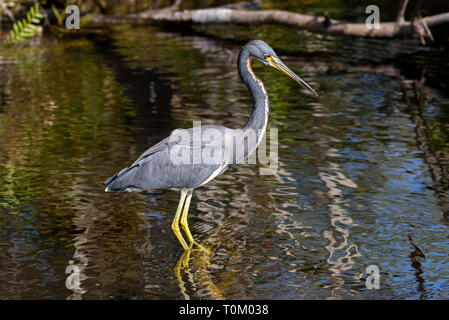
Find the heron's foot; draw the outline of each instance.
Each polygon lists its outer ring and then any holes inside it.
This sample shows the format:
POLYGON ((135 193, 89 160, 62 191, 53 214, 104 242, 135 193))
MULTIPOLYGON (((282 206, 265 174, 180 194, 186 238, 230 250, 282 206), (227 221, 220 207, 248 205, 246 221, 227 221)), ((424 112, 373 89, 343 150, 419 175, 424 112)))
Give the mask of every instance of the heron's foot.
POLYGON ((209 255, 212 253, 212 250, 209 248, 202 245, 195 241, 194 241, 190 243, 190 248, 192 248, 194 244, 197 248, 193 249, 190 250, 193 252, 201 252, 206 254, 209 255))
POLYGON ((206 268, 211 264, 210 260, 210 256, 203 251, 199 249, 194 249, 195 253, 193 255, 195 258, 195 265, 198 266, 198 263, 204 267, 206 267, 206 268))

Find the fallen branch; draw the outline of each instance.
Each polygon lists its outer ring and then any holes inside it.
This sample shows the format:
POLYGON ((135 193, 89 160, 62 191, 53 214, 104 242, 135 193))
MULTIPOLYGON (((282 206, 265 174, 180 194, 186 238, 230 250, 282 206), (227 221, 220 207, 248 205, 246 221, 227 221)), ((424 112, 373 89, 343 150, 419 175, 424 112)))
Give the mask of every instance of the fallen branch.
MULTIPOLYGON (((380 28, 376 29, 368 29, 364 23, 352 23, 330 19, 329 17, 318 17, 278 10, 259 10, 253 11, 241 10, 237 10, 229 8, 218 8, 191 10, 184 10, 180 11, 175 9, 172 6, 164 9, 151 9, 140 13, 114 16, 108 15, 93 15, 88 25, 99 26, 124 23, 139 24, 167 23, 186 24, 238 24, 243 25, 276 24, 285 25, 299 29, 336 35, 356 36, 360 37, 381 38, 410 37, 421 38, 426 33, 421 24, 415 25, 409 21, 401 20, 402 15, 399 16, 401 23, 393 22, 380 23, 380 28)), ((428 27, 449 23, 449 12, 437 15, 423 18, 428 27)), ((407 1, 404 1, 404 12, 407 1)))

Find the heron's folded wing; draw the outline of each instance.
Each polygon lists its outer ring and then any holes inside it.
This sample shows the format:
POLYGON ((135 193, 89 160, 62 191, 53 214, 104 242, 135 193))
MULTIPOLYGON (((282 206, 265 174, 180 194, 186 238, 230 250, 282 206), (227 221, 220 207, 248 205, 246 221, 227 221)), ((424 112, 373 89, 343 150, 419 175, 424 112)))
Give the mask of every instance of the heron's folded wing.
POLYGON ((206 181, 222 172, 223 164, 226 160, 225 148, 223 142, 219 139, 204 141, 195 137, 191 130, 185 130, 184 134, 174 137, 173 134, 147 150, 130 166, 122 170, 117 174, 106 181, 105 183, 111 189, 119 190, 129 188, 159 189, 166 188, 192 188, 202 184, 206 181), (177 152, 188 156, 178 163, 174 156, 177 152), (195 159, 194 152, 196 152, 196 159, 200 158, 200 162, 190 160, 195 159), (211 159, 210 157, 211 153, 219 156, 211 159), (208 159, 202 159, 203 154, 208 159))

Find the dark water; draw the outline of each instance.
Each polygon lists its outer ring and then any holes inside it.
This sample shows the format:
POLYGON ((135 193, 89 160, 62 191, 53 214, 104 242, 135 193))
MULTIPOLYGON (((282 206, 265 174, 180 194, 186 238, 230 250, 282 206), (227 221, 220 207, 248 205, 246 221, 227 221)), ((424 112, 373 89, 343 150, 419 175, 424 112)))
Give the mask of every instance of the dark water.
MULTIPOLYGON (((104 180, 137 158, 139 154, 177 128, 189 128, 193 120, 241 128, 250 114, 250 96, 239 80, 235 64, 241 43, 149 28, 131 29, 124 27, 104 36, 67 41, 44 40, 43 45, 0 51, 0 299, 42 298, 47 299, 197 299, 217 298, 238 299, 364 299, 379 298, 440 299, 449 297, 449 199, 448 195, 449 137, 449 100, 439 88, 408 79, 407 72, 391 62, 382 63, 386 50, 400 52, 402 48, 417 50, 415 57, 425 56, 428 49, 416 47, 405 41, 400 43, 329 41, 317 38, 288 54, 277 39, 271 39, 281 51, 282 60, 320 92, 319 98, 312 97, 290 79, 273 70, 255 64, 254 70, 266 84, 271 104, 269 127, 279 129, 279 167, 274 175, 259 175, 259 165, 238 165, 194 192, 189 218, 190 226, 196 240, 210 249, 210 253, 184 254, 170 227, 180 194, 174 191, 158 191, 139 194, 104 194, 104 180), (368 290, 365 284, 369 264, 380 268, 380 289, 368 290), (67 289, 65 281, 74 267, 80 271, 80 288, 67 289)), ((428 66, 429 81, 437 82, 445 61, 431 63, 417 59, 415 64, 428 66)), ((414 74, 422 74, 418 66, 414 74)))

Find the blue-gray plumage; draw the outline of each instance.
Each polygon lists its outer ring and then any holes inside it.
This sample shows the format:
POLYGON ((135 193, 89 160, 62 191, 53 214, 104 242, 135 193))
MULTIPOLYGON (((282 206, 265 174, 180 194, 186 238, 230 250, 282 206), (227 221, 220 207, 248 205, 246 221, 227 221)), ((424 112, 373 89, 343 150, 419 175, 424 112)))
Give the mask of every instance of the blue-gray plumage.
POLYGON ((254 40, 245 45, 240 52, 237 64, 240 77, 251 93, 253 104, 253 109, 250 117, 244 128, 235 130, 216 125, 210 125, 192 128, 185 130, 177 129, 168 137, 147 150, 131 165, 105 181, 106 192, 138 191, 152 189, 181 189, 181 197, 175 217, 172 224, 172 229, 185 250, 189 250, 195 243, 188 227, 187 216, 193 189, 205 184, 228 169, 231 165, 240 163, 255 151, 265 131, 268 119, 269 107, 267 93, 260 79, 256 77, 251 68, 251 62, 254 58, 285 73, 303 85, 316 95, 315 91, 287 67, 282 62, 270 46, 261 40, 254 40), (180 221, 189 241, 189 246, 185 241, 179 228, 180 221))

